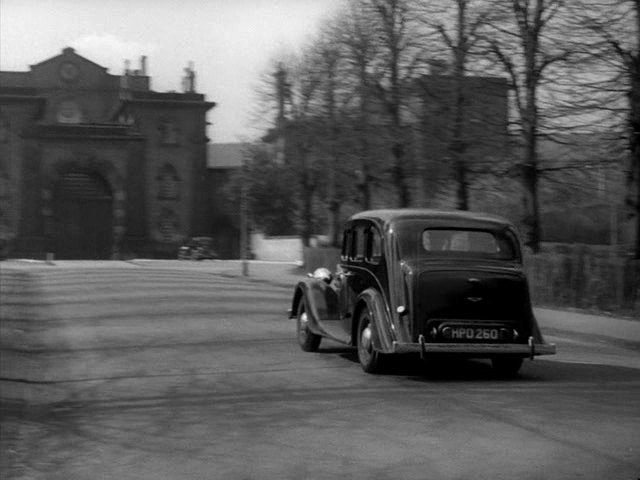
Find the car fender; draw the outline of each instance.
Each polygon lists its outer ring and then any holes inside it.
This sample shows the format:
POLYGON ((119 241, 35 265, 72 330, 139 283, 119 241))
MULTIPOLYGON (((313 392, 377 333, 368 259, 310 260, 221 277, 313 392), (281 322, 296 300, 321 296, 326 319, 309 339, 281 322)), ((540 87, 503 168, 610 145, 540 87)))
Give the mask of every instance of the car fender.
POLYGON ((527 293, 527 303, 526 308, 528 313, 528 317, 530 334, 535 344, 546 344, 532 307, 530 296, 530 290, 529 286, 528 279, 526 283, 527 293))
POLYGON ((393 343, 395 340, 395 336, 392 324, 389 310, 380 292, 374 288, 370 288, 365 290, 359 295, 357 304, 358 308, 356 315, 359 315, 360 308, 368 308, 372 322, 372 339, 374 349, 382 353, 389 353, 393 352, 393 343))
POLYGON ((290 312, 290 318, 295 318, 301 301, 305 301, 305 306, 309 320, 309 326, 314 333, 326 335, 325 331, 322 327, 322 322, 329 320, 338 320, 340 315, 338 294, 331 285, 322 280, 308 278, 298 283, 296 287, 290 312))

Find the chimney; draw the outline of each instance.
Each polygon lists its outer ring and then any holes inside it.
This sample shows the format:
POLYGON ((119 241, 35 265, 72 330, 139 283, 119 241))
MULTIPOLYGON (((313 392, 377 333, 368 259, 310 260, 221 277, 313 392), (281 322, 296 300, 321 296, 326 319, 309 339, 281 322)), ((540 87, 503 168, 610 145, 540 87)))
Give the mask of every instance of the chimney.
POLYGON ((147 74, 147 57, 145 56, 141 56, 140 59, 140 69, 141 75, 146 76, 147 74))
POLYGON ((188 67, 184 68, 185 75, 182 80, 183 92, 188 93, 195 93, 196 89, 195 88, 195 84, 196 76, 193 62, 189 62, 188 67))

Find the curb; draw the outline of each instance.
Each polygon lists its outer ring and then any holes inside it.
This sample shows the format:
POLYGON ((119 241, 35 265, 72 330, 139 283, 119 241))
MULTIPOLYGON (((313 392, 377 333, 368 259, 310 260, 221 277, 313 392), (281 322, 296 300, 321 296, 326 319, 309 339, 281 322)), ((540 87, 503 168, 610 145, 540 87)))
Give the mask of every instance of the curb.
POLYGON ((577 332, 573 330, 564 329, 560 327, 542 327, 542 332, 543 336, 560 336, 572 338, 579 340, 589 341, 593 341, 595 340, 601 343, 605 343, 621 347, 632 350, 640 351, 640 340, 621 339, 616 337, 593 333, 577 332))

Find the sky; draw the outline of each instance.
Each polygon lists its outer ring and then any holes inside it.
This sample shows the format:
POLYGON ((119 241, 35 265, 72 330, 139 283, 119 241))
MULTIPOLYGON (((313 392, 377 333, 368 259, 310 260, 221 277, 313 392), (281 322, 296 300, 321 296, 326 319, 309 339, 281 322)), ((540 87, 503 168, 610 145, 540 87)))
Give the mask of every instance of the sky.
POLYGON ((73 47, 77 53, 106 68, 113 75, 122 75, 125 59, 130 60, 132 69, 139 68, 140 57, 146 55, 152 90, 158 91, 180 91, 184 68, 192 61, 196 72, 196 90, 218 105, 208 114, 210 140, 215 143, 243 141, 258 138, 270 124, 255 122, 255 92, 262 76, 267 72, 272 59, 284 51, 294 51, 312 38, 320 22, 340 6, 344 0, 0 0, 0 69, 4 71, 28 71, 30 66, 57 55, 67 46, 73 47))

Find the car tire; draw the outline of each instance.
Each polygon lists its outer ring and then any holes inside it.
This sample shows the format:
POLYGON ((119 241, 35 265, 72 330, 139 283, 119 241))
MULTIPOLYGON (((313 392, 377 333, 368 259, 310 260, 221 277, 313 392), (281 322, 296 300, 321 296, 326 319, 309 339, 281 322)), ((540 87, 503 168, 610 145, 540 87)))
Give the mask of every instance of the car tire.
POLYGON ((312 332, 308 325, 308 317, 306 312, 304 299, 301 299, 298 306, 297 319, 297 336, 298 342, 302 350, 308 352, 314 352, 318 350, 322 337, 312 332))
POLYGON ((501 377, 506 378, 510 378, 515 377, 518 373, 523 363, 523 357, 515 356, 499 356, 492 358, 492 365, 495 372, 501 377))
POLYGON ((375 374, 382 371, 384 364, 384 355, 374 349, 372 337, 373 322, 372 315, 366 308, 359 314, 357 334, 357 343, 358 359, 363 370, 367 373, 375 374))

